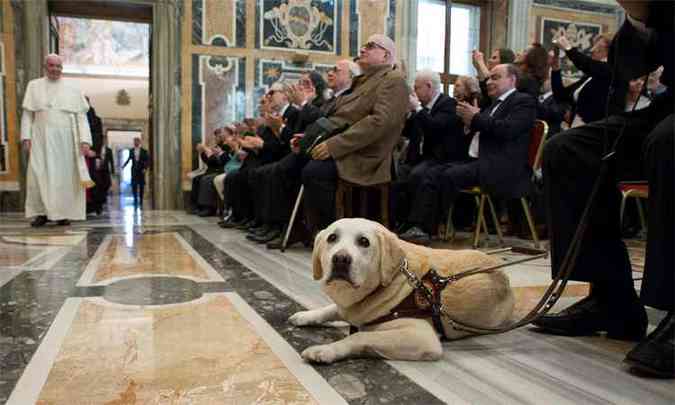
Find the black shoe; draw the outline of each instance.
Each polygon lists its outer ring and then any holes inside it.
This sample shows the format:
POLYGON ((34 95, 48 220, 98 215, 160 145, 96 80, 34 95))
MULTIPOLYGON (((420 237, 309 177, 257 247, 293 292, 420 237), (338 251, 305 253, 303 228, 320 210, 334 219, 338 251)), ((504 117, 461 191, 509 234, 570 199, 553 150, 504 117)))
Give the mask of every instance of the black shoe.
POLYGON ((247 235, 247 239, 251 240, 258 243, 265 244, 281 236, 282 236, 282 234, 281 229, 275 227, 273 228, 272 228, 266 233, 262 235, 255 235, 250 238, 249 239, 247 235))
POLYGON ((231 218, 226 221, 222 224, 219 224, 222 228, 226 229, 231 228, 235 228, 238 226, 242 225, 245 221, 245 219, 236 219, 231 217, 231 218))
POLYGON ((236 229, 242 230, 246 230, 254 224, 254 220, 250 219, 247 219, 239 225, 234 227, 236 229))
POLYGON ((411 224, 406 222, 403 222, 399 224, 395 230, 395 233, 400 235, 401 234, 402 234, 409 230, 412 226, 411 224))
POLYGON ((41 227, 45 225, 48 221, 48 220, 47 216, 43 215, 42 215, 35 217, 35 219, 31 222, 31 226, 34 227, 41 227))
POLYGON ((215 216, 216 214, 216 213, 214 209, 201 209, 196 215, 200 217, 206 217, 215 216))
POLYGON ((611 310, 594 296, 589 296, 556 314, 545 315, 531 323, 540 328, 542 332, 567 336, 587 336, 596 334, 597 332, 606 331, 608 338, 632 341, 639 341, 645 336, 647 325, 647 317, 644 309, 638 301, 624 310, 617 308, 611 310))
POLYGON ((675 378, 674 362, 675 328, 675 323, 672 310, 660 323, 656 329, 651 333, 632 350, 627 355, 624 361, 632 367, 632 370, 647 376, 654 376, 668 378, 675 378))
POLYGON ((65 219, 64 220, 60 220, 56 223, 60 226, 69 226, 71 224, 69 220, 65 219))
POLYGON ((413 226, 413 227, 409 229, 405 232, 400 235, 399 234, 399 238, 408 242, 426 246, 430 244, 431 240, 430 235, 417 226, 413 226))
POLYGON ((265 234, 270 231, 271 227, 267 224, 266 224, 261 225, 261 226, 253 228, 249 230, 249 234, 256 236, 261 236, 265 234))

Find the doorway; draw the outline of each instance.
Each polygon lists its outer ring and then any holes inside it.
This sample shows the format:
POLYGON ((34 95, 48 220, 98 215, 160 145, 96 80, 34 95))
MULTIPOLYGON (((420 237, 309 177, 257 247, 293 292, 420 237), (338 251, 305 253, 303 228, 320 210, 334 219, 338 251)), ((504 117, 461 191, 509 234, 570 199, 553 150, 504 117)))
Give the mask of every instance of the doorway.
MULTIPOLYGON (((119 169, 126 159, 123 155, 133 146, 133 138, 139 136, 143 139, 143 146, 153 156, 154 146, 151 109, 152 79, 152 26, 153 8, 152 4, 112 1, 75 1, 49 0, 50 45, 51 52, 58 53, 63 59, 64 65, 63 78, 85 93, 102 122, 100 133, 92 133, 94 149, 100 148, 105 135, 109 146, 114 152, 117 177, 113 177, 111 192, 113 196, 111 208, 124 208, 126 195, 130 196, 130 173, 125 177, 124 173, 131 170, 129 166, 123 171, 119 169), (134 126, 118 125, 124 122, 133 122, 134 126)), ((149 180, 146 195, 149 201, 145 206, 154 207, 154 191, 153 182, 149 180)), ((154 169, 150 166, 148 173, 150 178, 154 169)))

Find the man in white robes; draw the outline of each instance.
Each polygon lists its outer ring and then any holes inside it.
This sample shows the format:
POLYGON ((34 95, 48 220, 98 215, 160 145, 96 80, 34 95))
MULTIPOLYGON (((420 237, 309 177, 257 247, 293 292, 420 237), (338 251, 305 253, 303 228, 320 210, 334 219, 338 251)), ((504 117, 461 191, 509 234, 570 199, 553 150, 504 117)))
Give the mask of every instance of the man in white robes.
POLYGON ((28 83, 23 103, 23 111, 21 123, 21 137, 24 149, 30 154, 27 175, 25 214, 27 218, 35 217, 31 225, 37 227, 45 225, 49 221, 57 221, 61 225, 68 225, 70 220, 84 220, 86 216, 86 198, 85 189, 93 186, 84 158, 91 144, 91 135, 86 116, 89 107, 81 91, 68 86, 61 78, 62 68, 62 59, 57 55, 51 54, 46 57, 45 62, 46 77, 33 80, 28 83))

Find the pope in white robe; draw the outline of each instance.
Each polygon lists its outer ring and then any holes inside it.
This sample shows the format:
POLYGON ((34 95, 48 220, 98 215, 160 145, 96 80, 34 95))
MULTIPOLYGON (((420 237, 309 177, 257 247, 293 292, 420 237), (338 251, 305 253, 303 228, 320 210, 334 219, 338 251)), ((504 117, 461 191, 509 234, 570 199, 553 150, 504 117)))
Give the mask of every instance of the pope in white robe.
POLYGON ((86 114, 89 108, 82 92, 67 85, 61 78, 62 63, 59 55, 48 55, 45 65, 47 76, 29 82, 25 93, 21 126, 21 137, 24 147, 30 154, 27 175, 25 210, 26 217, 36 217, 33 226, 42 226, 47 220, 60 221, 64 224, 69 220, 84 220, 86 216, 86 188, 93 186, 83 155, 87 153, 92 141, 86 114))

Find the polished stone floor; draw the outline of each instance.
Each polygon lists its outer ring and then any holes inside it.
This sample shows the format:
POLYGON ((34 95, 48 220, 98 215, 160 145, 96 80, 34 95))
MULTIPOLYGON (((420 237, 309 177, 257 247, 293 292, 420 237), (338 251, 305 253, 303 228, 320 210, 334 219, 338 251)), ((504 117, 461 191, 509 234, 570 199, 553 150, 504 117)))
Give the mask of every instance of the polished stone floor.
MULTIPOLYGON (((313 366, 302 361, 297 353, 309 345, 336 340, 346 334, 346 327, 297 329, 285 322, 289 315, 304 307, 315 308, 329 302, 311 277, 310 250, 296 247, 282 254, 248 242, 240 232, 219 229, 214 218, 203 219, 180 212, 140 211, 125 207, 68 227, 49 226, 33 230, 20 215, 0 215, 0 404, 24 405, 81 404, 355 404, 499 404, 503 403, 548 404, 675 404, 675 381, 646 379, 630 375, 620 361, 632 345, 603 337, 571 338, 542 335, 527 327, 509 333, 444 343, 445 358, 437 362, 411 362, 358 359, 327 366, 313 366)), ((546 258, 510 267, 508 274, 517 296, 517 308, 522 314, 535 304, 549 282, 549 265, 546 258)), ((636 284, 639 288, 645 244, 638 240, 627 241, 634 264, 636 284)), ((572 282, 558 306, 563 307, 587 294, 588 285, 572 282)), ((451 247, 467 246, 470 235, 461 234, 451 247)), ((663 314, 649 311, 652 328, 663 314)), ((506 262, 520 256, 503 252, 506 262)), ((510 244, 527 243, 513 239, 510 244)))

